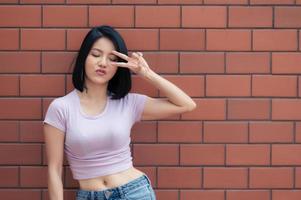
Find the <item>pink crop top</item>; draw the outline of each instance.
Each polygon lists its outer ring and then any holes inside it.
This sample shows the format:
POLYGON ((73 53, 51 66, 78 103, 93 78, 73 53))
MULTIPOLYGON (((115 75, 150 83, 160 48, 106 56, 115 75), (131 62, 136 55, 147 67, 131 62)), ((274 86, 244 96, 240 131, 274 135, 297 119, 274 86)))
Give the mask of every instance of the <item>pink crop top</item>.
POLYGON ((65 135, 65 142, 64 149, 74 179, 87 179, 119 172, 130 168, 133 164, 130 149, 130 134, 132 126, 136 122, 141 121, 141 116, 147 96, 143 94, 133 93, 128 93, 123 99, 113 100, 108 96, 106 105, 103 111, 97 115, 91 116, 84 113, 80 105, 80 98, 76 91, 78 89, 74 89, 64 96, 54 99, 50 104, 46 113, 43 123, 47 123, 63 131, 65 135))

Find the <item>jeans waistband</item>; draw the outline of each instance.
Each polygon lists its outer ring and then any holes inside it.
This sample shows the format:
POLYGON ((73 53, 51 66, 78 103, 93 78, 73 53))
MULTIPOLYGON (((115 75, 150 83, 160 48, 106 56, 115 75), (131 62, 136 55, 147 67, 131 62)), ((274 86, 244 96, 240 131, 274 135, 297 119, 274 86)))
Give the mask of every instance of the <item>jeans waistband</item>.
POLYGON ((124 197, 124 194, 133 189, 143 185, 150 184, 151 186, 151 182, 150 180, 146 174, 143 174, 143 175, 127 183, 117 187, 105 189, 106 190, 88 190, 78 189, 76 193, 77 193, 77 196, 80 196, 85 198, 90 197, 90 198, 96 196, 101 196, 105 195, 106 197, 107 198, 111 196, 112 195, 116 197, 124 197))

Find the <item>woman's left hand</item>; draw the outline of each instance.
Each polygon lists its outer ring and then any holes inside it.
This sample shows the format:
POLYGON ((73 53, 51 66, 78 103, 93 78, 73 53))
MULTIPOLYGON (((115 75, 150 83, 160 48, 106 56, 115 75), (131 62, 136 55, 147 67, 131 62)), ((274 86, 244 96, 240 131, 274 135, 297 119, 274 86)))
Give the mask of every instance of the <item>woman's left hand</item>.
POLYGON ((146 76, 148 73, 152 71, 148 65, 146 61, 143 57, 143 54, 140 52, 136 52, 138 53, 133 52, 131 57, 128 56, 124 54, 113 50, 112 53, 117 56, 129 62, 111 62, 112 65, 120 67, 126 67, 128 68, 135 73, 142 76, 146 76))

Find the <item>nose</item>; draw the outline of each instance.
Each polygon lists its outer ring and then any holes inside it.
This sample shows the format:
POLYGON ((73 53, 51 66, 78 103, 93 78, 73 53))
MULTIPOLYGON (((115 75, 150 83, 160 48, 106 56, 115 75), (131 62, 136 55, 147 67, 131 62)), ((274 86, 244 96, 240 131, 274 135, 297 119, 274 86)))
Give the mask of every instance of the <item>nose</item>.
POLYGON ((98 63, 97 64, 101 66, 105 66, 106 68, 107 64, 107 63, 106 59, 102 58, 98 61, 98 63))

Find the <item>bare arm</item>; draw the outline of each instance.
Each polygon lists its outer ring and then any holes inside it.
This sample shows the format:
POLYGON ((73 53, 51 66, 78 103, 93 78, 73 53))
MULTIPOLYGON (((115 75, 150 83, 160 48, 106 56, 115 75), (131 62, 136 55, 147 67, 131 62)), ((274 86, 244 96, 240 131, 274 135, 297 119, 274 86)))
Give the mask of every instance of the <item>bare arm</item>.
POLYGON ((190 96, 189 96, 177 86, 171 82, 157 74, 150 68, 146 61, 142 56, 142 52, 133 52, 131 57, 124 54, 116 51, 112 51, 112 53, 129 62, 112 62, 111 64, 115 66, 128 68, 132 71, 139 75, 150 83, 162 92, 167 98, 167 100, 163 99, 158 99, 147 96, 147 98, 141 118, 143 120, 153 120, 165 118, 171 116, 175 114, 179 114, 192 111, 197 107, 197 105, 190 96))
POLYGON ((52 126, 45 123, 43 127, 44 135, 44 139, 46 148, 46 152, 48 164, 48 172, 47 176, 48 180, 48 187, 49 199, 52 200, 63 200, 63 193, 62 172, 63 159, 64 151, 64 133, 58 129, 52 126))

